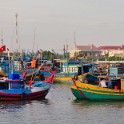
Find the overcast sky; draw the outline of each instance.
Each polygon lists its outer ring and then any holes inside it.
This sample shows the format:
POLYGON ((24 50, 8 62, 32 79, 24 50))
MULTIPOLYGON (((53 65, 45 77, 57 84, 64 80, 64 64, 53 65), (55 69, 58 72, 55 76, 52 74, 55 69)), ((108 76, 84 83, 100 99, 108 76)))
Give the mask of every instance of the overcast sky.
POLYGON ((77 45, 81 45, 94 44, 95 46, 108 45, 124 45, 124 0, 0 0, 0 40, 3 33, 3 38, 4 42, 10 49, 17 48, 15 33, 16 29, 16 23, 15 25, 16 19, 15 14, 18 13, 18 31, 19 37, 18 35, 19 44, 21 48, 30 49, 38 49, 49 50, 53 49, 57 52, 62 51, 64 43, 69 45, 69 50, 74 47, 74 31, 75 33, 75 39, 77 45))

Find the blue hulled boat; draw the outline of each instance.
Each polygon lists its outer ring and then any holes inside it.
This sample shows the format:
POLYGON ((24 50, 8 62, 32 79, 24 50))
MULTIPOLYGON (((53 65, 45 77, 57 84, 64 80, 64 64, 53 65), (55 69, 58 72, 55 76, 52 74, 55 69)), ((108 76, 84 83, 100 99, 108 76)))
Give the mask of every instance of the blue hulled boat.
POLYGON ((8 78, 4 78, 6 77, 0 79, 0 101, 11 101, 28 100, 42 98, 42 99, 45 98, 45 97, 48 93, 50 89, 53 82, 54 75, 52 75, 46 80, 42 81, 38 81, 34 82, 31 80, 29 81, 28 85, 26 84, 24 79, 20 78, 19 74, 13 73, 15 74, 10 74, 9 73, 8 78))

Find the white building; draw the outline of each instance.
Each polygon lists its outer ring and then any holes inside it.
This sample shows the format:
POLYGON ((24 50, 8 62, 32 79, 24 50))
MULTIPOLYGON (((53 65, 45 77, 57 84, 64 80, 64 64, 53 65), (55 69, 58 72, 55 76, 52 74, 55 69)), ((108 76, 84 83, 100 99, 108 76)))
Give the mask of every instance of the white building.
POLYGON ((122 46, 100 46, 99 49, 100 50, 102 55, 104 55, 108 54, 109 57, 113 56, 117 56, 124 57, 124 45, 120 45, 122 46))

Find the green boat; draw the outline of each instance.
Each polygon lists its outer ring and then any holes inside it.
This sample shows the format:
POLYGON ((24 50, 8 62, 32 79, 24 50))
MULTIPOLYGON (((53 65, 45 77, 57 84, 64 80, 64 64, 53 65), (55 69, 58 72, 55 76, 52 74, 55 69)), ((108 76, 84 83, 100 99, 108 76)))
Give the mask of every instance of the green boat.
MULTIPOLYGON (((118 88, 114 88, 118 86, 113 86, 113 88, 111 89, 107 88, 103 88, 98 85, 88 84, 80 82, 82 81, 76 80, 73 78, 72 78, 74 85, 70 87, 72 92, 77 99, 93 100, 96 101, 105 101, 109 100, 109 101, 111 100, 120 101, 124 100, 124 90, 122 89, 121 88, 121 87, 117 89, 118 88)), ((119 84, 119 86, 121 82, 116 82, 116 84, 115 83, 116 80, 120 81, 122 81, 115 78, 113 80, 114 85, 116 85, 119 84)))

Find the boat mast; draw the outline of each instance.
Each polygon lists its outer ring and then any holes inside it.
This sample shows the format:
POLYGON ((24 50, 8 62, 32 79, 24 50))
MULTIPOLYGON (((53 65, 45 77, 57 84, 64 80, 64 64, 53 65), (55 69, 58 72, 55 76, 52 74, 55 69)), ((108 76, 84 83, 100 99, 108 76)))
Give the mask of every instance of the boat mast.
POLYGON ((32 52, 34 52, 35 45, 36 35, 35 37, 36 33, 36 27, 34 30, 34 38, 33 45, 32 52))
POLYGON ((16 42, 18 45, 18 19, 17 21, 18 17, 18 14, 16 13, 15 17, 16 15, 16 42))
POLYGON ((68 51, 68 45, 66 40, 65 51, 65 52, 67 63, 67 73, 69 77, 69 64, 68 51))
POLYGON ((18 37, 18 15, 17 12, 15 16, 16 18, 16 43, 19 50, 20 50, 19 42, 18 37))
POLYGON ((75 31, 74 33, 74 48, 75 46, 74 51, 74 55, 76 61, 76 44, 75 35, 75 31))

